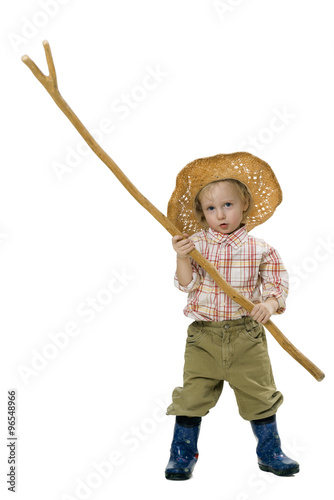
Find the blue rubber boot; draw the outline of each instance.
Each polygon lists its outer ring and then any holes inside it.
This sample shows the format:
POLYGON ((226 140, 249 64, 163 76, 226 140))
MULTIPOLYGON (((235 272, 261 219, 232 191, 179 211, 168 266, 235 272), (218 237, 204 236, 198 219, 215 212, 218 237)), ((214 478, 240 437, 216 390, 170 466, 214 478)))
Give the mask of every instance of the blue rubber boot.
POLYGON ((254 434, 258 441, 256 451, 258 458, 258 464, 260 469, 264 471, 271 472, 279 476, 289 476, 299 472, 299 464, 285 455, 282 450, 280 438, 278 434, 275 414, 269 421, 268 419, 251 421, 251 424, 254 434))
POLYGON ((201 424, 196 426, 186 427, 179 425, 176 421, 174 430, 174 434, 170 452, 170 459, 165 471, 165 478, 171 480, 186 480, 190 478, 198 459, 198 454, 197 443, 201 424))

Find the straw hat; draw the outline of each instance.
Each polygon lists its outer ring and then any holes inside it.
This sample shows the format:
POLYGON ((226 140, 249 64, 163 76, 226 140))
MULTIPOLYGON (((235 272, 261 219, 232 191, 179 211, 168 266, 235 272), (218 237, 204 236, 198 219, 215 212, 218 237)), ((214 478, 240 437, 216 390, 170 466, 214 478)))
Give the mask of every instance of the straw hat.
POLYGON ((203 187, 212 182, 225 179, 235 179, 244 183, 252 194, 254 204, 245 221, 246 226, 248 231, 269 219, 282 200, 282 192, 275 175, 271 168, 266 162, 247 152, 239 152, 230 154, 221 154, 214 156, 195 160, 184 167, 179 173, 176 180, 176 186, 168 204, 167 216, 176 227, 183 233, 190 235, 203 229, 203 225, 197 220, 194 211, 194 205, 195 197, 203 187))

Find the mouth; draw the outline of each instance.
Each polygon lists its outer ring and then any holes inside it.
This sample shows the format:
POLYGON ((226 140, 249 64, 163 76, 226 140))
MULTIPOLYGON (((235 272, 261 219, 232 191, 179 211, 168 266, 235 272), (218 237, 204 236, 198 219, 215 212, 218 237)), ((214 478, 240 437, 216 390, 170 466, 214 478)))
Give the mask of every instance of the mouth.
POLYGON ((228 224, 226 223, 222 223, 222 225, 221 223, 219 227, 223 228, 221 229, 227 228, 228 224))

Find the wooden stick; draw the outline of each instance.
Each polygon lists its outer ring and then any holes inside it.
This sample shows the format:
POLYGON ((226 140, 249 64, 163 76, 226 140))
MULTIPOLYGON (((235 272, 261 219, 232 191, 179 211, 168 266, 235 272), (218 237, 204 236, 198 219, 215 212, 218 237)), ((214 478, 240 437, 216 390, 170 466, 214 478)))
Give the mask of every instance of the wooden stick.
MULTIPOLYGON (((102 160, 122 184, 137 201, 141 205, 173 236, 182 234, 171 222, 168 218, 164 215, 148 200, 144 197, 125 175, 112 159, 101 147, 85 127, 63 98, 59 92, 55 68, 50 47, 48 42, 44 40, 43 44, 49 71, 49 75, 44 75, 32 60, 26 55, 22 56, 22 60, 28 67, 44 87, 61 110, 67 117, 97 156, 102 160)), ((270 320, 264 325, 282 347, 286 351, 310 373, 317 381, 321 381, 325 377, 324 373, 296 348, 282 333, 270 320)), ((196 250, 189 253, 195 261, 206 270, 224 292, 233 300, 245 308, 248 312, 252 311, 254 304, 243 296, 224 280, 215 267, 196 250)))

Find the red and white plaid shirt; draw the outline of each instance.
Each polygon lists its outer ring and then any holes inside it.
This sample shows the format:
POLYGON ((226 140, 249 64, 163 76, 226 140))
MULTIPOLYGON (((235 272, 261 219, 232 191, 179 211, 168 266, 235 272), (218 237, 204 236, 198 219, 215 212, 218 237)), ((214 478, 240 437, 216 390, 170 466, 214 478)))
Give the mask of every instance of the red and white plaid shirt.
MULTIPOLYGON (((199 232, 191 236, 197 250, 214 265, 226 281, 239 292, 254 303, 264 302, 268 297, 275 297, 279 303, 277 315, 285 311, 285 303, 288 292, 288 274, 277 251, 262 240, 249 235, 244 226, 230 234, 221 234, 210 228, 199 232)), ((195 261, 191 259, 193 271, 193 280, 186 286, 181 286, 175 273, 175 286, 179 289, 188 293, 188 299, 184 314, 189 317, 201 321, 219 321, 237 319, 250 314, 247 310, 228 297, 220 288, 206 271, 195 261)))

